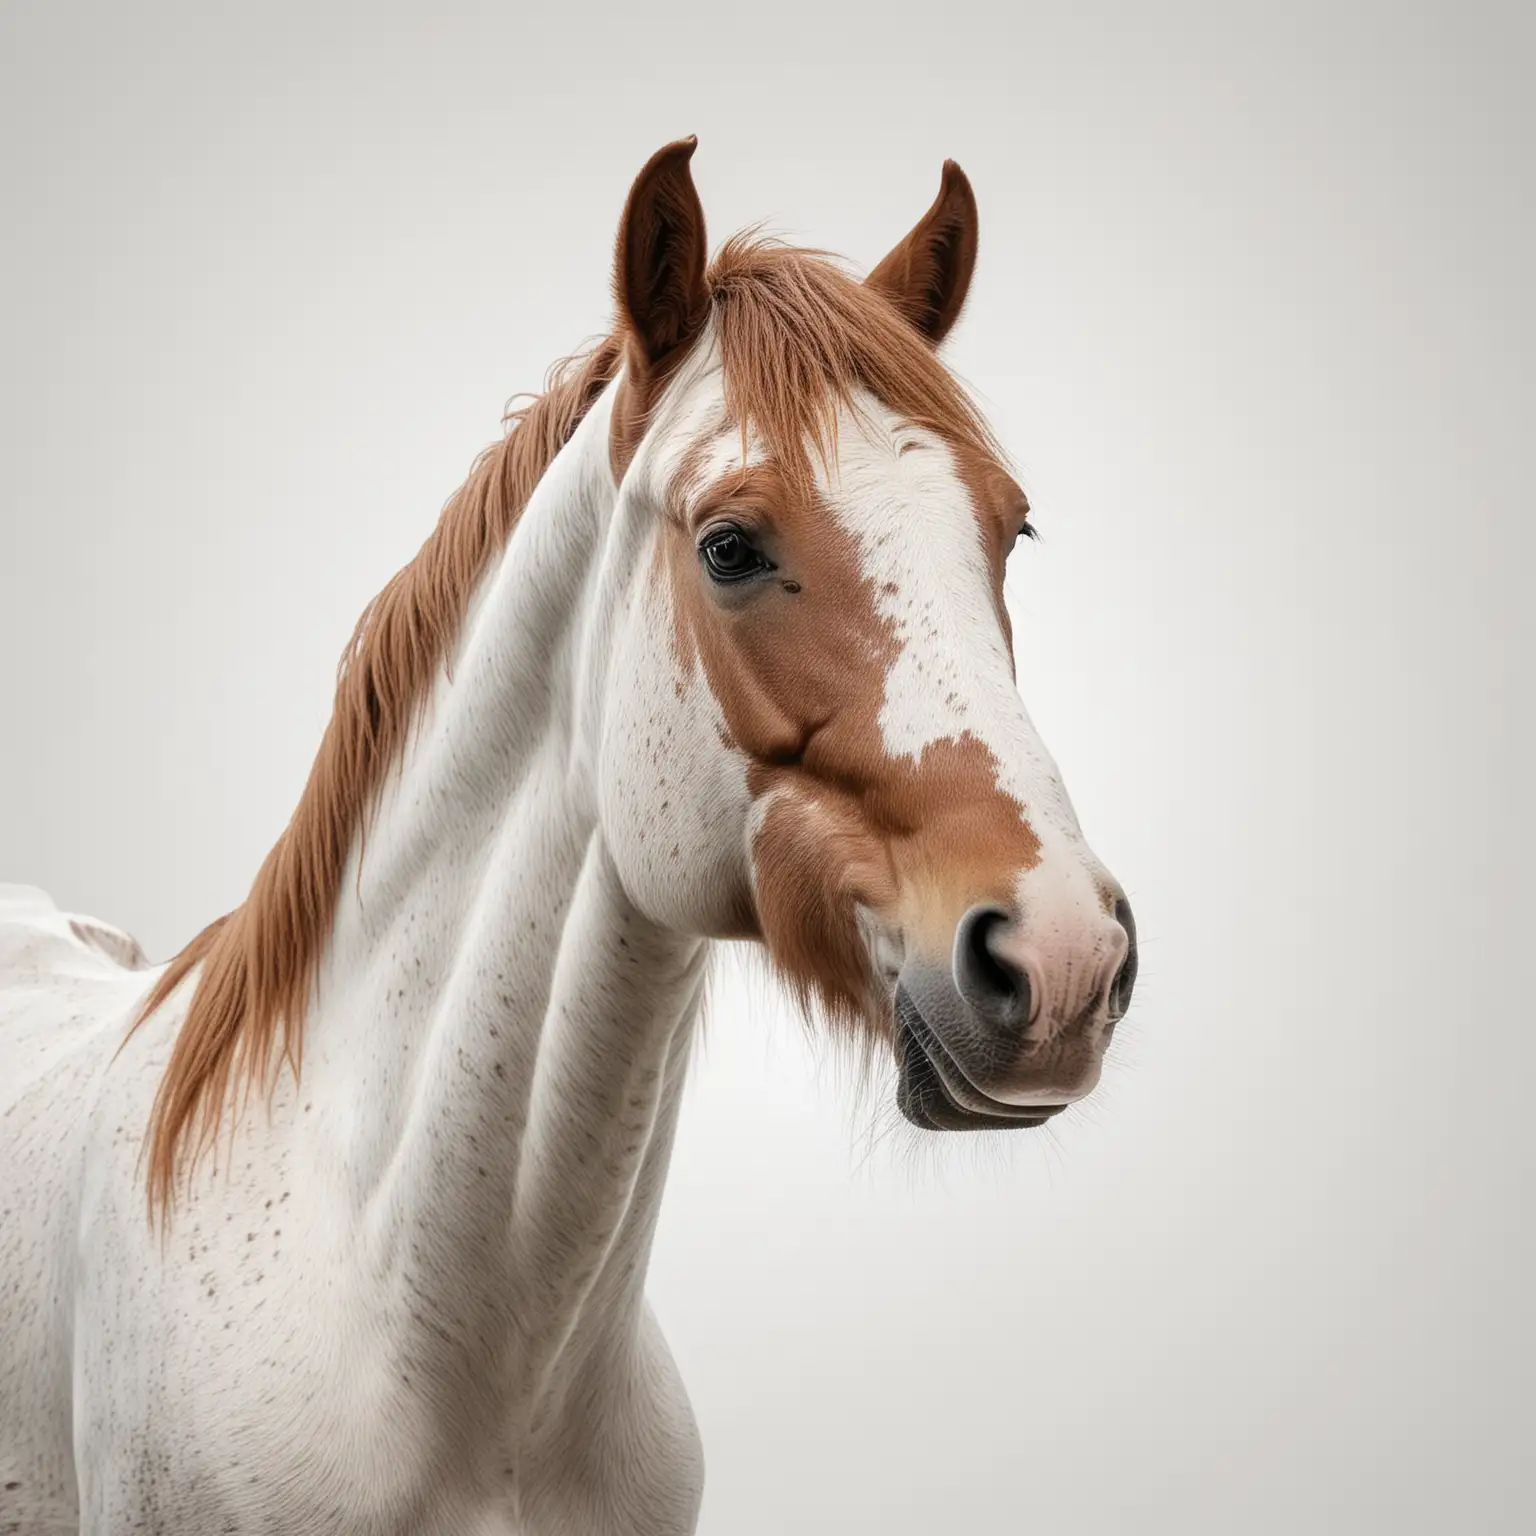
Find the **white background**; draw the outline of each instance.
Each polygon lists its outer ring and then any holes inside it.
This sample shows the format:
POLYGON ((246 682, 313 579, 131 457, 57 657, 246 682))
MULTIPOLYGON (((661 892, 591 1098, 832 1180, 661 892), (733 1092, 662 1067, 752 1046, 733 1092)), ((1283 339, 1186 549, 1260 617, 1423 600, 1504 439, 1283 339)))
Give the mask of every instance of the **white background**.
POLYGON ((1045 540, 1017 555, 1011 589, 1023 690, 1096 847, 1129 890, 1143 930, 1143 981, 1102 1090, 1045 1134, 923 1150, 887 1133, 889 1106, 854 1100, 759 982, 726 974, 691 1088, 655 1259, 652 1290, 700 1415, 709 1466, 706 1536, 823 1532, 1513 1532, 1533 1529, 1532 1407, 1530 732, 1533 12, 1478 4, 763 6, 82 6, 7 1, 0 26, 0 873, 127 927, 162 958, 240 897, 295 800, 327 714, 334 661, 362 604, 415 549, 513 393, 607 322, 610 243, 628 181, 654 147, 688 131, 714 237, 756 219, 871 265, 929 204, 946 154, 971 173, 983 211, 979 275, 949 354, 1015 452, 1045 540))

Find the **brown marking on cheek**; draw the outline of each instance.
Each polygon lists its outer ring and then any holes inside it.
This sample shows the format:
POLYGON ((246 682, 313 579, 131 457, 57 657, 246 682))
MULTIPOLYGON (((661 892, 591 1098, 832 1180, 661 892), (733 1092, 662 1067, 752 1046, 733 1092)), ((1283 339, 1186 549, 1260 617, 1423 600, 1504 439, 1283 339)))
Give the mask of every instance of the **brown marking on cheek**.
POLYGON ((896 873, 884 845, 868 833, 855 798, 798 776, 785 775, 767 810, 753 845, 758 927, 774 961, 803 1002, 814 997, 834 1020, 845 1024, 876 1017, 874 982, 856 916, 859 904, 887 911, 897 897, 896 873))
POLYGON ((672 594, 674 640, 683 672, 701 663, 725 717, 733 743, 755 762, 778 763, 800 754, 807 738, 861 692, 865 677, 877 672, 880 687, 895 650, 894 630, 874 614, 852 545, 823 507, 808 503, 772 465, 760 464, 726 474, 699 497, 691 520, 677 507, 660 532, 660 549, 672 594), (734 594, 717 594, 699 564, 695 529, 734 510, 771 533, 783 579, 734 594))
POLYGON ((955 921, 977 900, 1011 900, 1017 875, 1039 861, 1039 845, 1019 803, 1000 790, 992 751, 970 733, 930 743, 918 759, 888 754, 879 723, 889 669, 902 649, 896 624, 879 613, 877 586, 862 573, 858 543, 814 493, 764 463, 723 477, 699 501, 695 525, 740 506, 769 527, 780 579, 738 593, 716 594, 700 569, 692 533, 680 514, 667 518, 657 545, 672 599, 674 645, 683 677, 700 665, 725 718, 731 745, 749 757, 748 786, 754 800, 768 805, 753 845, 756 924, 776 961, 799 991, 819 997, 835 1018, 874 1017, 872 979, 856 916, 861 905, 900 923, 911 945, 947 956, 955 921))

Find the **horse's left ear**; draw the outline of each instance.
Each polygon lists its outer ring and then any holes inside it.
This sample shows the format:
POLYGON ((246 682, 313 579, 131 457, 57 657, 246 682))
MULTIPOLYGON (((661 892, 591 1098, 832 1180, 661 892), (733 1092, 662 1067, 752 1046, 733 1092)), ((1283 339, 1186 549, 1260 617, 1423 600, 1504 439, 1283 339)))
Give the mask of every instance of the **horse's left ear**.
POLYGON ((639 355, 635 360, 644 367, 656 367, 694 339, 703 326, 709 308, 705 279, 707 247, 704 215, 688 166, 698 141, 691 136, 663 147, 643 166, 630 191, 619 228, 615 266, 615 293, 621 317, 639 355))
POLYGON ((945 160, 940 191, 932 206, 910 233, 871 272, 865 282, 885 294, 935 347, 942 341, 959 316, 967 294, 975 264, 978 239, 978 220, 975 197, 968 179, 955 160, 945 160))

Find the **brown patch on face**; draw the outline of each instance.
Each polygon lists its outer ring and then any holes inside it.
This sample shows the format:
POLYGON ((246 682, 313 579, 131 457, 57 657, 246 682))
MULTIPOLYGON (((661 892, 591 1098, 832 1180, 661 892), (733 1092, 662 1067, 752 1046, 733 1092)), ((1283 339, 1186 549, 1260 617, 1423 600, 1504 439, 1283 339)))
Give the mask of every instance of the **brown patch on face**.
POLYGON ((875 988, 857 919, 861 906, 901 925, 909 946, 947 960, 955 922, 976 901, 1010 901, 1017 875, 1038 861, 1040 847, 1019 803, 997 786, 997 763, 987 745, 968 733, 930 743, 916 759, 888 754, 879 723, 888 672, 902 648, 896 624, 879 613, 877 584, 862 574, 859 544, 800 477, 788 477, 773 463, 726 475, 682 511, 682 474, 657 549, 673 597, 674 639, 681 669, 701 666, 725 719, 731 745, 749 757, 748 785, 755 802, 767 804, 754 844, 754 928, 794 985, 844 1020, 872 1017, 875 988), (700 565, 698 539, 723 522, 742 528, 778 567, 738 589, 717 591, 700 565))

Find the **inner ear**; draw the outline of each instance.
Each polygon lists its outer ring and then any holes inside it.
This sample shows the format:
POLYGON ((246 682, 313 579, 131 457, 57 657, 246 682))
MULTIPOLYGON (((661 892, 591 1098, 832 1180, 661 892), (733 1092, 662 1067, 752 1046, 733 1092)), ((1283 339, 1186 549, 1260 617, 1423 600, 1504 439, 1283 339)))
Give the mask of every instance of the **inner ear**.
POLYGON ((694 340, 703 326, 709 304, 705 282, 707 242, 703 212, 688 165, 698 141, 691 136, 660 149, 639 173, 629 193, 618 233, 615 268, 615 291, 621 319, 642 365, 655 368, 694 340))
POLYGON ((938 346, 958 319, 972 278, 978 245, 978 221, 975 197, 968 179, 955 161, 945 161, 941 186, 933 205, 915 227, 870 273, 865 283, 886 295, 932 345, 938 346))

